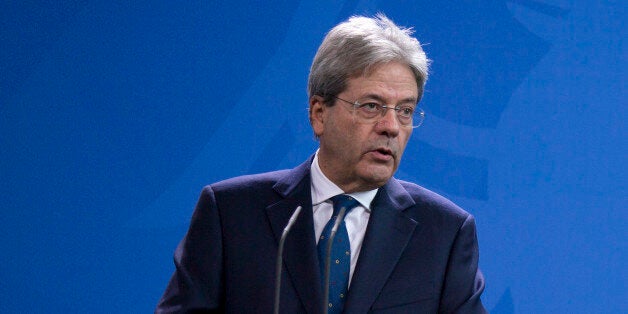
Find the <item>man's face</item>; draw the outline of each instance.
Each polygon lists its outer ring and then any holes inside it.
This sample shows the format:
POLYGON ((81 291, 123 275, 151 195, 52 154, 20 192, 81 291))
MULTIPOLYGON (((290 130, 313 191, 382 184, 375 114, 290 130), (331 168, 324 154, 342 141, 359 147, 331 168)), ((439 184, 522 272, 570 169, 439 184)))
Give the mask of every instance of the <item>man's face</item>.
MULTIPOLYGON (((322 97, 314 96, 310 100, 310 119, 315 133, 320 139, 319 162, 321 169, 326 176, 347 193, 374 189, 385 184, 396 171, 408 140, 412 132, 412 128, 400 126, 395 111, 389 109, 376 123, 364 123, 352 114, 352 106, 339 100, 332 106, 325 106, 322 97)), ((395 62, 380 64, 367 76, 349 78, 347 89, 336 97, 352 102, 357 101, 361 103, 375 102, 392 106, 418 102, 418 88, 413 74, 408 66, 395 62)))

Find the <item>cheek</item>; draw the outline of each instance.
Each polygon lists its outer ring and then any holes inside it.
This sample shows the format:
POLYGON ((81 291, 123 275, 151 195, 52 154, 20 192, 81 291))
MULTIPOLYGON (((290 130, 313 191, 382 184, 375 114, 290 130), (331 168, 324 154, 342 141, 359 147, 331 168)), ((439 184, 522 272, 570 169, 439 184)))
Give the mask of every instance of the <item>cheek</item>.
POLYGON ((409 130, 409 131, 400 136, 400 147, 402 150, 405 149, 406 146, 412 134, 412 130, 409 130))
POLYGON ((339 136, 345 144, 345 145, 349 145, 353 147, 357 146, 362 141, 360 135, 359 137, 359 132, 352 123, 348 122, 337 129, 339 136))

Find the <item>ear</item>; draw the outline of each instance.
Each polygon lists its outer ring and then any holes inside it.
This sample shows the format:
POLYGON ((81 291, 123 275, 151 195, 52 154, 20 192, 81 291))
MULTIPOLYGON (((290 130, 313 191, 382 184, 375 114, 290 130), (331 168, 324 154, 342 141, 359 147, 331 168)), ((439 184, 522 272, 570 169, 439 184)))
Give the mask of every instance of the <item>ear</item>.
POLYGON ((315 136, 319 137, 323 134, 324 128, 325 118, 325 113, 328 108, 325 106, 323 97, 316 95, 309 98, 309 117, 315 136))

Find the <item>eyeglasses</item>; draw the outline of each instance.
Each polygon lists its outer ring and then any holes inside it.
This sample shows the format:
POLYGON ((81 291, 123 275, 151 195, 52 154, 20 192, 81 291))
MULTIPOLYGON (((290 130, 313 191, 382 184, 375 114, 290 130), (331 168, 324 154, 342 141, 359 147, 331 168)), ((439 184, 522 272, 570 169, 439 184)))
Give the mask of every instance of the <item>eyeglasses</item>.
POLYGON ((359 122, 366 123, 377 123, 381 117, 385 116, 387 109, 391 109, 395 111, 397 119, 401 126, 411 128, 417 128, 423 123, 425 116, 425 112, 419 107, 409 105, 393 106, 380 104, 372 101, 361 104, 359 101, 351 102, 334 96, 332 97, 352 106, 354 117, 358 119, 359 122))

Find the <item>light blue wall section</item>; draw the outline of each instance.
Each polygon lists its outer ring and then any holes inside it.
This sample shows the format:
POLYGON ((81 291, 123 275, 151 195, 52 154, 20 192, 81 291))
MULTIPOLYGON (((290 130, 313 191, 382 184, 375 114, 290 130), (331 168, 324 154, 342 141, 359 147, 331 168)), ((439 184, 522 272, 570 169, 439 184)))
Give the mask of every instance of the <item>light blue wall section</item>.
POLYGON ((151 312, 173 271, 172 252, 184 234, 201 186, 229 177, 296 166, 318 147, 307 120, 306 78, 316 49, 328 29, 353 14, 385 13, 398 24, 412 26, 434 64, 422 104, 428 114, 425 123, 411 138, 397 177, 414 181, 447 196, 476 216, 481 250, 481 267, 488 283, 483 302, 494 313, 628 313, 626 158, 628 154, 626 124, 627 15, 625 1, 527 0, 493 1, 274 1, 254 2, 240 0, 217 3, 210 1, 163 2, 157 1, 39 1, 0 4, 0 233, 0 312, 74 313, 151 312))

